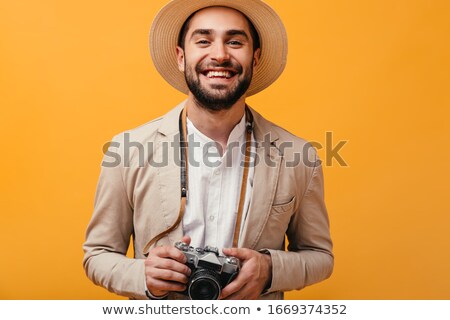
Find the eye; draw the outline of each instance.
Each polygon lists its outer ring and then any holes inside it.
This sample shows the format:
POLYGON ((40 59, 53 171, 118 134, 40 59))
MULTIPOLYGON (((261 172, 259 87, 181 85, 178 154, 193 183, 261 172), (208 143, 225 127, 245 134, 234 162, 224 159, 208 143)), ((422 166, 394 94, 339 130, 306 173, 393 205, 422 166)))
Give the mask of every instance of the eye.
POLYGON ((242 46, 242 42, 237 40, 232 40, 228 42, 229 45, 234 46, 242 46))
POLYGON ((208 45, 209 43, 209 41, 204 39, 203 39, 196 41, 196 44, 199 45, 208 45))

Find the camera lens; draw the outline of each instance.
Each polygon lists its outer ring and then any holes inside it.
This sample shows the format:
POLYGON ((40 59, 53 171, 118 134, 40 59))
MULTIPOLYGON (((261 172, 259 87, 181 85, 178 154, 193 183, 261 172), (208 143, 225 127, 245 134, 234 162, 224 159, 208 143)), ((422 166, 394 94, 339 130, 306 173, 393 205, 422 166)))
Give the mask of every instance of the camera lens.
POLYGON ((221 291, 220 280, 217 274, 209 270, 204 269, 200 269, 195 272, 192 276, 189 286, 189 297, 193 300, 217 300, 219 296, 221 291))

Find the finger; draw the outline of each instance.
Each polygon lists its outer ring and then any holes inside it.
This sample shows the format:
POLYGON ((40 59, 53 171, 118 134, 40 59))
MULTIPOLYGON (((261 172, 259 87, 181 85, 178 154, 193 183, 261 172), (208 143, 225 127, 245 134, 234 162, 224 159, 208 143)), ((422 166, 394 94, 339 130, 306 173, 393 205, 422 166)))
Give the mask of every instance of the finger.
POLYGON ((186 288, 187 287, 183 284, 178 282, 173 282, 152 278, 148 278, 147 281, 147 286, 150 291, 151 292, 160 291, 165 292, 172 291, 176 291, 180 292, 185 290, 186 288))
POLYGON ((227 300, 235 300, 254 299, 252 296, 253 293, 250 287, 246 285, 245 285, 237 291, 230 294, 226 296, 221 296, 220 299, 227 300))
POLYGON ((243 248, 225 248, 222 250, 224 254, 228 256, 232 256, 237 258, 241 260, 247 260, 253 257, 255 251, 249 249, 243 248))
POLYGON ((181 263, 186 263, 186 258, 184 254, 179 250, 174 247, 168 246, 162 246, 164 247, 159 247, 155 248, 149 252, 149 256, 146 258, 148 259, 152 257, 152 256, 156 256, 160 258, 169 258, 177 261, 181 263))
POLYGON ((187 276, 190 276, 191 272, 190 268, 184 264, 180 263, 177 261, 170 259, 161 259, 150 266, 156 268, 169 270, 183 274, 187 276))
POLYGON ((245 285, 244 277, 240 276, 242 274, 239 274, 237 278, 225 287, 222 291, 221 295, 221 299, 225 299, 233 294, 242 290, 242 289, 245 285))
POLYGON ((155 268, 162 269, 166 269, 185 274, 185 275, 189 276, 191 272, 190 268, 184 264, 170 258, 163 258, 156 256, 151 255, 153 256, 146 257, 148 258, 144 261, 145 267, 146 269, 155 268))
POLYGON ((170 270, 164 269, 153 269, 148 273, 150 277, 157 279, 168 281, 176 282, 186 284, 188 281, 188 277, 184 274, 170 270))

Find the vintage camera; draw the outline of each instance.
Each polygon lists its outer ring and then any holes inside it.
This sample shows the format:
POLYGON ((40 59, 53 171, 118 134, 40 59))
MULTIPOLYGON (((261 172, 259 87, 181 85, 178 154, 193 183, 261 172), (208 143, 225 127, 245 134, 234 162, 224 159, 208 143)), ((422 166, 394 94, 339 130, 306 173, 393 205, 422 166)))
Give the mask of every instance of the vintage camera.
POLYGON ((220 256, 217 248, 208 246, 204 248, 195 248, 183 242, 177 242, 175 245, 176 248, 183 252, 187 259, 186 265, 191 269, 191 274, 188 281, 186 290, 181 293, 188 296, 193 300, 215 300, 219 298, 222 288, 231 282, 238 274, 240 267, 240 263, 238 259, 234 257, 220 256))

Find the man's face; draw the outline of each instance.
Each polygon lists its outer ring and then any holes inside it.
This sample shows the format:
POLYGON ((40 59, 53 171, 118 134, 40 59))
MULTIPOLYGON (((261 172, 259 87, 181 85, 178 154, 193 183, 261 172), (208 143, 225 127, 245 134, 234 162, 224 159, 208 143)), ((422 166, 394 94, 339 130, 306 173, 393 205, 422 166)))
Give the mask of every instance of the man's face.
POLYGON ((211 110, 222 110, 231 108, 237 101, 243 97, 249 86, 253 75, 253 67, 257 65, 259 54, 259 48, 254 53, 253 46, 253 40, 250 33, 250 28, 247 20, 243 14, 233 9, 222 7, 211 7, 199 11, 191 18, 184 42, 185 48, 177 47, 178 64, 180 71, 184 71, 187 84, 195 99, 203 106, 211 110))

